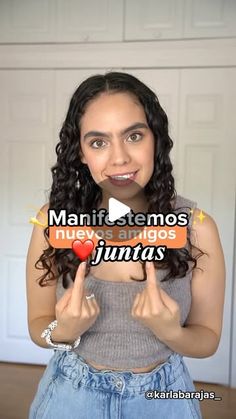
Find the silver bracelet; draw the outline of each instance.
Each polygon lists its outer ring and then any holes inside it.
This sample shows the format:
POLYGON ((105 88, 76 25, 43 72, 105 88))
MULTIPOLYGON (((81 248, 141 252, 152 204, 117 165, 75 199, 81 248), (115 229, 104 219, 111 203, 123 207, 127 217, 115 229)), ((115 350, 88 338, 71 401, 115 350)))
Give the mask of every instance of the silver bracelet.
POLYGON ((42 332, 41 337, 45 339, 48 345, 52 346, 52 347, 57 349, 60 350, 70 351, 74 349, 79 345, 81 338, 80 336, 78 337, 72 345, 64 343, 56 343, 52 342, 51 337, 51 332, 56 328, 58 324, 57 320, 54 320, 48 325, 46 329, 42 332))

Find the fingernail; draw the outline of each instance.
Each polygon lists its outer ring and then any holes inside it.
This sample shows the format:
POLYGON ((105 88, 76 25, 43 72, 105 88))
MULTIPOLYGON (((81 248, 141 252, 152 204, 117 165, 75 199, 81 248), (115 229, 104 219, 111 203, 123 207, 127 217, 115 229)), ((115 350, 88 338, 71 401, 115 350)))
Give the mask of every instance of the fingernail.
POLYGON ((86 262, 85 261, 80 264, 83 271, 84 269, 85 271, 86 266, 86 262))
POLYGON ((146 261, 146 268, 149 269, 150 269, 151 265, 151 262, 150 261, 146 261))

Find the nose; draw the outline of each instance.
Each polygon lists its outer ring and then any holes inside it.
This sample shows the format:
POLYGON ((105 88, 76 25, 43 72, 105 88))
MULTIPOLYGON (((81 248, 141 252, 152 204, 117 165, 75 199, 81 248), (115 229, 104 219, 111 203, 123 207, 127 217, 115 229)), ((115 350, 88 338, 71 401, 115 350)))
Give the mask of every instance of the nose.
POLYGON ((123 165, 130 162, 131 159, 125 144, 120 142, 115 143, 117 144, 113 144, 111 151, 110 163, 114 165, 114 166, 118 165, 117 166, 123 165))

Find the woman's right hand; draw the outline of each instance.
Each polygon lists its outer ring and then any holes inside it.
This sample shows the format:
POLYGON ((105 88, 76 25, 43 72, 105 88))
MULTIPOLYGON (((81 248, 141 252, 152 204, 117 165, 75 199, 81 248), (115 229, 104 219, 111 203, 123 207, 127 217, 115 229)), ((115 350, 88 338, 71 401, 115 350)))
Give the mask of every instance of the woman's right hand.
POLYGON ((90 295, 92 293, 84 288, 84 282, 86 267, 86 262, 81 262, 77 270, 73 286, 65 291, 64 295, 58 301, 55 307, 56 313, 56 318, 58 322, 58 326, 52 331, 52 341, 65 342, 72 343, 87 330, 89 329, 96 320, 100 312, 100 309, 95 298, 86 299, 86 295, 90 295))

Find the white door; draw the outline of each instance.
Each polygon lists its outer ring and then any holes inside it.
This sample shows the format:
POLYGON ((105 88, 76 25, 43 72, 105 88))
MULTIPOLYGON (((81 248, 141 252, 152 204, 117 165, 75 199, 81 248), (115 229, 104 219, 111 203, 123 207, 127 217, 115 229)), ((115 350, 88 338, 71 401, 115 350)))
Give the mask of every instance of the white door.
POLYGON ((47 71, 0 71, 0 87, 1 93, 0 102, 1 138, 1 228, 1 275, 2 303, 0 307, 0 327, 1 331, 0 360, 25 363, 39 361, 43 351, 31 342, 28 332, 27 323, 25 264, 27 249, 32 228, 28 221, 46 199, 45 193, 50 183, 50 176, 49 167, 53 134, 54 115, 53 106, 54 99, 53 94, 54 77, 53 72, 47 71))
POLYGON ((61 78, 65 77, 66 82, 61 85, 55 71, 42 70, 38 71, 25 70, 19 71, 14 70, 10 71, 0 71, 0 104, 1 140, 0 166, 1 170, 0 183, 2 199, 0 209, 1 222, 0 259, 2 295, 2 303, 0 307, 0 361, 31 363, 46 363, 52 355, 52 350, 39 347, 32 342, 28 333, 26 295, 25 265, 28 246, 32 230, 29 220, 48 199, 51 182, 51 175, 50 168, 56 161, 55 145, 58 140, 58 132, 69 102, 69 98, 78 84, 90 75, 91 71, 79 70, 72 72, 61 72, 61 78))
POLYGON ((236 69, 197 69, 175 70, 135 70, 131 69, 130 72, 140 78, 156 91, 162 105, 166 111, 170 122, 170 135, 175 142, 173 154, 174 173, 176 180, 176 188, 178 193, 197 202, 199 208, 213 216, 218 226, 225 257, 227 273, 223 329, 220 345, 216 353, 210 358, 200 359, 184 358, 195 380, 227 384, 236 382, 236 377, 230 377, 230 373, 235 374, 235 370, 230 371, 231 363, 234 351, 231 345, 231 335, 233 324, 231 317, 231 312, 233 301, 232 291, 233 287, 233 273, 235 217, 235 165, 236 147, 235 118, 234 114, 236 106, 236 69))
POLYGON ((231 335, 233 324, 231 317, 231 312, 233 301, 232 291, 233 287, 233 262, 235 250, 234 245, 235 217, 235 167, 236 145, 235 120, 236 96, 236 68, 222 69, 194 69, 181 71, 180 88, 179 125, 178 174, 178 184, 180 192, 185 196, 196 199, 200 208, 212 215, 218 226, 224 252, 226 264, 226 296, 224 310, 224 318, 222 335, 220 345, 216 353, 212 357, 203 359, 186 359, 192 373, 196 380, 230 384, 230 371, 233 352, 231 345, 231 335))

